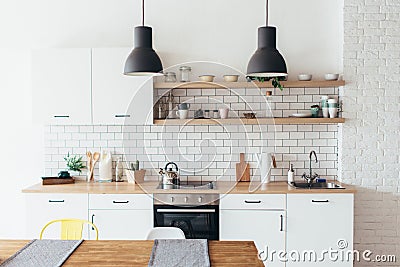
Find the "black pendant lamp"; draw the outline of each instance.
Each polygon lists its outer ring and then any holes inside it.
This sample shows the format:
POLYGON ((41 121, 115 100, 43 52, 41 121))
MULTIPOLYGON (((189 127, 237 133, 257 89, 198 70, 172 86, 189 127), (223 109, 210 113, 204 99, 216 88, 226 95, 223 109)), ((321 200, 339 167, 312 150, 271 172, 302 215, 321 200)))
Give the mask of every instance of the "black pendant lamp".
POLYGON ((124 75, 139 76, 162 75, 161 72, 163 68, 161 61, 159 57, 152 47, 152 28, 144 25, 144 0, 142 0, 142 26, 135 27, 134 32, 134 48, 128 57, 125 63, 124 71, 124 75))
POLYGON ((268 26, 268 0, 266 0, 266 27, 258 27, 258 48, 252 56, 248 64, 247 71, 247 76, 254 77, 278 77, 287 76, 287 69, 285 61, 283 57, 276 48, 276 28, 274 27, 268 26))

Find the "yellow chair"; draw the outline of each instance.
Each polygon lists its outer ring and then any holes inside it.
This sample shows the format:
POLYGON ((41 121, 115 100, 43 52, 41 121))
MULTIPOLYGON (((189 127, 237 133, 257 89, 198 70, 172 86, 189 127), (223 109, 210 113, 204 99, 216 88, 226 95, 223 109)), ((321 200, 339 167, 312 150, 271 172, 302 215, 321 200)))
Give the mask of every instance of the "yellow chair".
POLYGON ((83 225, 87 224, 91 225, 93 230, 95 230, 96 234, 96 240, 98 240, 98 230, 96 226, 92 223, 86 220, 76 219, 57 219, 59 220, 55 220, 51 221, 45 225, 41 231, 40 235, 40 239, 42 239, 43 234, 46 228, 51 224, 60 222, 61 224, 61 240, 78 240, 82 239, 83 225))

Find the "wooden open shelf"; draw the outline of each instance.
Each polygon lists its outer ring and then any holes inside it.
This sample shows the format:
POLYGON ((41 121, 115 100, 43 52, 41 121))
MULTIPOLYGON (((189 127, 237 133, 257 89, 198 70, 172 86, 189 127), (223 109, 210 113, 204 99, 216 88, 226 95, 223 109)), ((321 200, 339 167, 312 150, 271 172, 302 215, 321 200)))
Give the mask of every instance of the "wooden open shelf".
MULTIPOLYGON (((194 89, 201 89, 224 88, 273 88, 273 87, 270 81, 262 82, 264 83, 258 82, 212 82, 192 81, 194 82, 178 83, 167 83, 163 82, 159 83, 154 83, 154 89, 169 89, 173 88, 194 89)), ((313 81, 282 81, 281 83, 283 87, 292 88, 320 88, 338 87, 346 85, 344 80, 331 81, 319 80, 313 81)))
POLYGON ((154 122, 155 125, 216 125, 220 124, 227 125, 238 125, 242 124, 249 125, 271 125, 275 124, 279 125, 286 124, 336 124, 345 122, 345 118, 291 118, 261 118, 251 119, 239 118, 217 119, 161 119, 155 119, 154 122))

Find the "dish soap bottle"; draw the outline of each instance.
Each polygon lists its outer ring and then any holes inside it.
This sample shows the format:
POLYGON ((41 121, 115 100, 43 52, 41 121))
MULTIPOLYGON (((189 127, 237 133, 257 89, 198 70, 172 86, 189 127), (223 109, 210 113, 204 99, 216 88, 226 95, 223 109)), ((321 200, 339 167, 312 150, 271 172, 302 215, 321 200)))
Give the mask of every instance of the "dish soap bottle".
POLYGON ((293 164, 290 164, 290 161, 289 163, 290 167, 289 165, 288 176, 288 184, 293 184, 294 182, 294 173, 293 164))
POLYGON ((116 182, 121 182, 123 181, 122 176, 123 178, 123 165, 121 161, 121 160, 120 156, 117 160, 116 168, 115 173, 115 178, 116 182))

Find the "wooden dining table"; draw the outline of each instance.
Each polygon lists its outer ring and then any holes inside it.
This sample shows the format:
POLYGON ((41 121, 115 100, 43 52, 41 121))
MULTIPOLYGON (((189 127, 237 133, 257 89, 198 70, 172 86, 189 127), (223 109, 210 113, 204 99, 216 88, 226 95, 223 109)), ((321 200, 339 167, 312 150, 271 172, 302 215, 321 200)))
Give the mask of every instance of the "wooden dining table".
MULTIPOLYGON (((149 261, 154 241, 118 240, 101 240, 97 241, 91 240, 85 240, 71 255, 64 264, 63 266, 147 266, 149 261)), ((224 266, 264 266, 257 256, 257 250, 253 241, 209 241, 209 251, 211 266, 215 267, 224 266)), ((29 240, 0 240, 0 264, 27 244, 29 240)))

